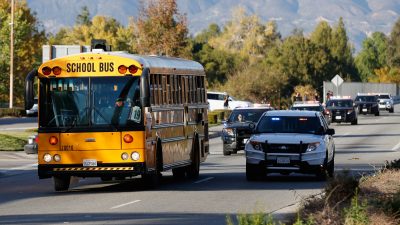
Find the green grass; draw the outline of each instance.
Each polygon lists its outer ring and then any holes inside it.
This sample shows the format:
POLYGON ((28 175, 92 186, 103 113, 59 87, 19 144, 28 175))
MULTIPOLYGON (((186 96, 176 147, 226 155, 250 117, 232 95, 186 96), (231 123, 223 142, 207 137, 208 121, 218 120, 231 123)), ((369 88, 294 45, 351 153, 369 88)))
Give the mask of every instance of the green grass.
POLYGON ((24 131, 20 132, 0 132, 0 151, 21 151, 24 149, 24 145, 27 144, 27 140, 29 136, 33 135, 36 133, 33 131, 24 131))

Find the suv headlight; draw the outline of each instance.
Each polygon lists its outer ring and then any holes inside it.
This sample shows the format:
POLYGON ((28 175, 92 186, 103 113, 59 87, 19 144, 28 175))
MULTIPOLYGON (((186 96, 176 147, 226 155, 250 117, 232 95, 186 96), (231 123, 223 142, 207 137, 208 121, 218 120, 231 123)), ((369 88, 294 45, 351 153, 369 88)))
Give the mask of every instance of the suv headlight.
POLYGON ((309 143, 307 148, 306 152, 310 152, 314 151, 319 147, 320 143, 321 142, 315 142, 313 143, 309 143))
POLYGON ((230 128, 224 128, 223 131, 225 134, 232 136, 234 135, 234 129, 230 128))
POLYGON ((252 144, 253 149, 260 151, 264 150, 263 149, 262 146, 262 143, 257 141, 254 141, 250 140, 249 142, 251 146, 252 144))
POLYGON ((352 112, 355 110, 351 109, 347 111, 347 115, 348 114, 354 113, 352 112))

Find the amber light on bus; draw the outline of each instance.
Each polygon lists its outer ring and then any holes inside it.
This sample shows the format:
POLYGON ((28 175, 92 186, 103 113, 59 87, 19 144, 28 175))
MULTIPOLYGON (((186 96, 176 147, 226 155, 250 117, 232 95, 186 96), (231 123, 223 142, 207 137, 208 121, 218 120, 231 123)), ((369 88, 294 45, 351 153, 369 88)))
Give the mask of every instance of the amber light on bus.
POLYGON ((55 145, 59 142, 58 141, 57 137, 53 136, 52 135, 49 139, 49 142, 51 145, 55 145))
POLYGON ((56 75, 60 75, 62 70, 61 69, 60 67, 56 66, 52 68, 53 74, 56 75))
POLYGON ((125 74, 127 71, 127 67, 123 65, 120 65, 118 68, 118 72, 121 74, 125 74))
POLYGON ((52 71, 52 69, 51 68, 46 66, 47 67, 43 67, 42 69, 42 73, 47 76, 48 75, 50 75, 52 71))
POLYGON ((125 143, 129 143, 133 142, 133 137, 129 134, 125 134, 127 135, 124 135, 123 139, 125 143))
POLYGON ((130 65, 129 68, 129 72, 132 74, 136 73, 138 71, 138 67, 137 67, 134 65, 130 65))

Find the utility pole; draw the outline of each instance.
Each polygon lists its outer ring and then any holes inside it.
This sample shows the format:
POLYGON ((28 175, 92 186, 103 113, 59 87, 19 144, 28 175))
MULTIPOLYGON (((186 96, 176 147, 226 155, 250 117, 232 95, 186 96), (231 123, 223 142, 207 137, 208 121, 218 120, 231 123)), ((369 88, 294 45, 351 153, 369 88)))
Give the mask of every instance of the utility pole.
POLYGON ((11 14, 10 33, 10 85, 9 104, 9 108, 13 108, 13 81, 14 57, 14 0, 11 0, 11 14))

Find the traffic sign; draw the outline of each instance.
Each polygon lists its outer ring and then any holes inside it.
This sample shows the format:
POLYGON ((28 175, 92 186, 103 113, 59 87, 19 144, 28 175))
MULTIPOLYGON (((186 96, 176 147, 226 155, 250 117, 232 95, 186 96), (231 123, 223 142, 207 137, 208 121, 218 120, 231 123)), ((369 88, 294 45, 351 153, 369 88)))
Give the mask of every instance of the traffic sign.
POLYGON ((335 74, 335 76, 331 81, 334 85, 338 87, 339 86, 343 83, 344 80, 337 74, 336 76, 335 74))

